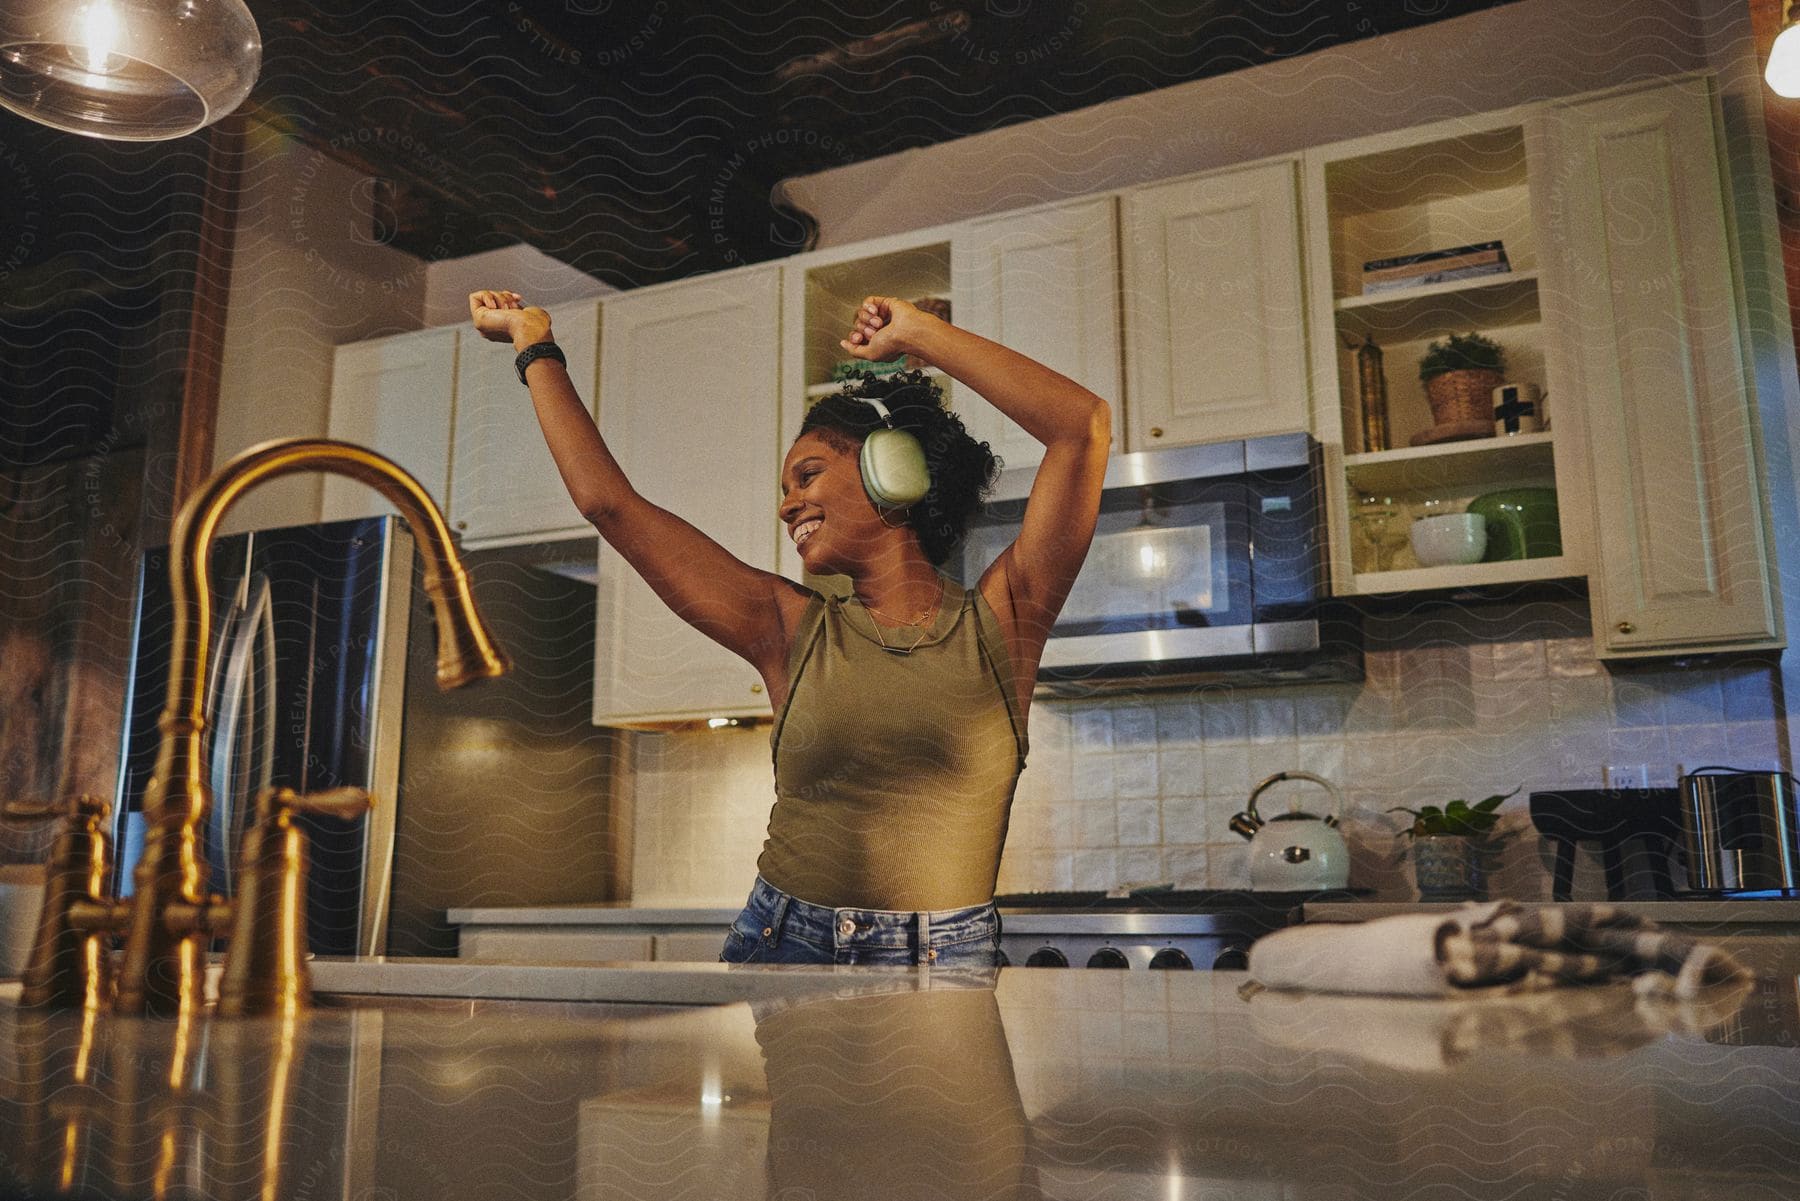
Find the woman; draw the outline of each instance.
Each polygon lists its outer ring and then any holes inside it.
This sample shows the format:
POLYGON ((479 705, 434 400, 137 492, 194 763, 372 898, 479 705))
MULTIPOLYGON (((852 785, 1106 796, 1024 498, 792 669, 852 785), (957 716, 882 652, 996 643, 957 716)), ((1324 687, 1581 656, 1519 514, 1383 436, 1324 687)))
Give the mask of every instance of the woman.
POLYGON ((1111 410, 1101 398, 1041 364, 890 297, 869 297, 858 310, 842 348, 865 362, 912 354, 984 397, 1045 445, 1018 536, 969 591, 938 571, 999 468, 985 443, 973 441, 920 374, 857 381, 814 406, 784 460, 778 513, 810 574, 847 576, 853 591, 835 598, 743 563, 689 524, 638 495, 608 451, 554 348, 549 316, 510 291, 471 293, 471 321, 484 338, 513 343, 551 454, 579 511, 678 615, 758 668, 777 717, 771 739, 777 795, 750 899, 728 933, 721 958, 729 962, 995 964, 999 955, 999 922, 991 900, 1012 797, 1026 754, 1026 720, 1039 658, 1091 542, 1110 443, 1111 410), (915 436, 932 480, 923 497, 904 505, 882 488, 888 459, 865 468, 860 454, 873 434, 886 454, 890 424, 915 436))

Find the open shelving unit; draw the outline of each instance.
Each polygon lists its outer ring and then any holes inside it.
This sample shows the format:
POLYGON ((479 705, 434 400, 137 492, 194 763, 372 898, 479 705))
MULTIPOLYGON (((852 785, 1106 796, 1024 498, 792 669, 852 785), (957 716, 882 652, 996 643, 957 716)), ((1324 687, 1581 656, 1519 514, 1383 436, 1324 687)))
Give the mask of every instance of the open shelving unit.
MULTIPOLYGON (((838 343, 848 331, 856 308, 868 295, 896 296, 909 300, 952 296, 952 250, 949 230, 937 229, 902 235, 838 252, 828 250, 810 254, 784 274, 782 440, 784 450, 796 435, 807 410, 816 401, 837 392, 843 384, 832 376, 838 362, 850 358, 838 343)), ((793 548, 784 538, 780 551, 782 574, 822 591, 842 592, 848 583, 839 577, 817 577, 804 572, 793 548)), ((947 405, 955 407, 953 380, 936 370, 929 372, 943 391, 947 405)))
POLYGON ((1335 592, 1342 594, 1399 592, 1557 578, 1583 572, 1578 553, 1569 553, 1569 521, 1563 514, 1564 555, 1439 567, 1418 566, 1408 541, 1393 549, 1385 570, 1377 570, 1378 551, 1354 521, 1360 496, 1391 497, 1405 525, 1424 510, 1458 512, 1475 497, 1499 489, 1558 486, 1555 431, 1417 445, 1411 440, 1434 425, 1417 366, 1431 343, 1454 333, 1479 332, 1499 343, 1505 352, 1505 380, 1538 384, 1553 405, 1555 390, 1539 289, 1537 222, 1533 211, 1526 122, 1501 117, 1486 125, 1451 123, 1324 148, 1308 155, 1309 223, 1316 329, 1314 360, 1323 439, 1341 447, 1330 484, 1335 592), (1363 295, 1362 264, 1368 261, 1492 241, 1502 241, 1511 269, 1506 273, 1363 295), (1390 446, 1365 447, 1355 348, 1367 339, 1382 351, 1390 446))
POLYGON ((948 299, 951 291, 951 246, 948 239, 805 268, 803 275, 804 396, 810 401, 838 389, 831 375, 839 362, 849 357, 838 344, 848 329, 856 307, 869 294, 895 295, 911 301, 927 297, 948 299))

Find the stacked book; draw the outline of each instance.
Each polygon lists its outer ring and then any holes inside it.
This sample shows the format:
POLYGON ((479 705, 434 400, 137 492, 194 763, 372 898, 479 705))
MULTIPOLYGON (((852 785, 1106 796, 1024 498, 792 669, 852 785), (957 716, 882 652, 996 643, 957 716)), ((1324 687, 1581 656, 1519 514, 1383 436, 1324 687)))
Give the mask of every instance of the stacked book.
POLYGON ((1366 296, 1391 291, 1509 272, 1510 268, 1502 242, 1495 241, 1369 261, 1362 265, 1362 294, 1366 296))

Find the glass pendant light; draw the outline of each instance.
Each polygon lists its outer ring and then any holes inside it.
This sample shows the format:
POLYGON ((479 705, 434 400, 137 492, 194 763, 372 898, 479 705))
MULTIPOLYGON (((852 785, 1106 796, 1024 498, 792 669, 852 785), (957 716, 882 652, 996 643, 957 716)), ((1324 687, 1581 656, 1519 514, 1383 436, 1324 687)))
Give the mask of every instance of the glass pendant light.
POLYGON ((53 128, 99 138, 144 141, 178 138, 213 123, 234 110, 247 97, 261 64, 261 36, 243 0, 9 0, 0 6, 0 106, 53 128))
POLYGON ((1784 5, 1783 26, 1772 46, 1765 70, 1765 81, 1774 92, 1786 98, 1800 98, 1800 24, 1796 24, 1792 0, 1784 5))

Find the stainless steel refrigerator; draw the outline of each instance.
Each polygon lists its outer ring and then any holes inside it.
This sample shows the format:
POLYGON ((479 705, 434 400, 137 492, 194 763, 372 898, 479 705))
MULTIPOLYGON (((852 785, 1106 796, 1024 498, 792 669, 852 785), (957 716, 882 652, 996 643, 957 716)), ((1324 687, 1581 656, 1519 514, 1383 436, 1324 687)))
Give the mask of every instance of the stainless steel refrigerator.
MULTIPOLYGON (((213 891, 229 896, 235 891, 236 852, 253 798, 264 786, 287 786, 302 792, 354 784, 370 791, 375 808, 355 821, 303 816, 311 845, 307 903, 310 945, 317 954, 381 954, 385 950, 394 855, 402 714, 414 548, 411 534, 391 516, 247 533, 218 539, 210 552, 214 626, 204 678, 209 747, 203 763, 214 800, 205 835, 213 891)), ((149 550, 141 561, 119 780, 114 810, 117 893, 128 896, 143 840, 143 799, 159 746, 157 720, 165 703, 172 618, 167 547, 149 550)))

